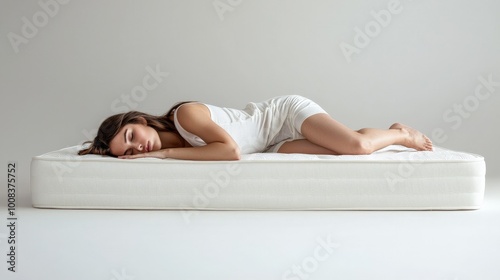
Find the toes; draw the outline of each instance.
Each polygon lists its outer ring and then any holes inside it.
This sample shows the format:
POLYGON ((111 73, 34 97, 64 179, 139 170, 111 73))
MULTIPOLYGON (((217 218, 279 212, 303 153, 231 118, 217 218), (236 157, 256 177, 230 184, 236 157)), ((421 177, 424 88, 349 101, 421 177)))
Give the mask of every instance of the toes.
POLYGON ((422 148, 423 151, 432 151, 433 149, 432 141, 426 136, 427 135, 422 134, 423 139, 422 148))
POLYGON ((433 146, 431 142, 429 140, 424 146, 427 151, 431 151, 433 150, 433 146))

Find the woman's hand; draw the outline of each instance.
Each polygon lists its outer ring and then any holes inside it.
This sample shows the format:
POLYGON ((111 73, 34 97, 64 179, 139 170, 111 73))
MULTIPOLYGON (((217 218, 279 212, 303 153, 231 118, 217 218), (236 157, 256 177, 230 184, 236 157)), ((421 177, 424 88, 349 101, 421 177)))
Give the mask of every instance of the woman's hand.
POLYGON ((167 154, 165 149, 161 150, 160 150, 149 152, 132 155, 126 155, 118 156, 119 159, 131 159, 147 157, 153 157, 163 159, 167 158, 166 154, 167 154))

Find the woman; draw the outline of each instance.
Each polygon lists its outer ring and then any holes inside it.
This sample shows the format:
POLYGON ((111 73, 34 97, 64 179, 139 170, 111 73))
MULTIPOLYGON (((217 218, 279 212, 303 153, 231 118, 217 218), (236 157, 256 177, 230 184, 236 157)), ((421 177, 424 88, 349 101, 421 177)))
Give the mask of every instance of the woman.
POLYGON ((149 157, 195 160, 238 160, 242 154, 265 152, 344 155, 355 155, 368 154, 390 145, 401 145, 421 151, 432 151, 432 143, 429 138, 418 131, 402 124, 395 123, 388 129, 365 128, 355 131, 350 129, 333 119, 318 105, 309 99, 296 95, 275 97, 259 103, 250 103, 243 109, 224 108, 197 102, 182 102, 175 105, 163 116, 155 116, 135 111, 114 115, 103 121, 94 140, 85 142, 91 145, 80 151, 79 155, 92 154, 108 155, 126 159, 149 157))

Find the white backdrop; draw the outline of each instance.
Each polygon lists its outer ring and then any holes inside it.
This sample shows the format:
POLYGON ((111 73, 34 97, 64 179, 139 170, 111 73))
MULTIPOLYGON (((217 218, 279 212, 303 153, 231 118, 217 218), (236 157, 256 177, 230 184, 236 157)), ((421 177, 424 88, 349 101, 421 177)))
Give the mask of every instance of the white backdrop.
POLYGON ((25 206, 30 206, 29 167, 32 156, 78 144, 93 137, 101 121, 109 115, 133 109, 161 115, 176 101, 197 100, 218 105, 241 108, 249 101, 260 101, 277 95, 300 94, 318 102, 336 119, 355 129, 366 127, 385 128, 397 121, 409 124, 428 134, 436 145, 483 155, 486 159, 488 176, 497 176, 500 166, 498 140, 500 93, 500 2, 492 0, 468 1, 393 1, 385 0, 335 1, 203 0, 88 1, 48 0, 30 1, 0 0, 0 88, 2 99, 0 110, 2 119, 1 158, 4 168, 0 173, 2 182, 6 182, 8 161, 17 161, 18 197, 25 206))

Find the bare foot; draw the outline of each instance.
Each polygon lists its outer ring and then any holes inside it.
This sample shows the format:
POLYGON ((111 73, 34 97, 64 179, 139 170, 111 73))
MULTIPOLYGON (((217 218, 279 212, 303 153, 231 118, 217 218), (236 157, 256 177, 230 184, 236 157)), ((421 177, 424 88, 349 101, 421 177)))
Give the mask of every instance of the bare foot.
POLYGON ((419 151, 432 151, 433 149, 432 141, 429 138, 419 131, 403 124, 399 123, 393 123, 395 124, 391 125, 390 129, 400 129, 403 131, 408 133, 408 136, 406 140, 403 145, 410 148, 413 148, 419 151))

